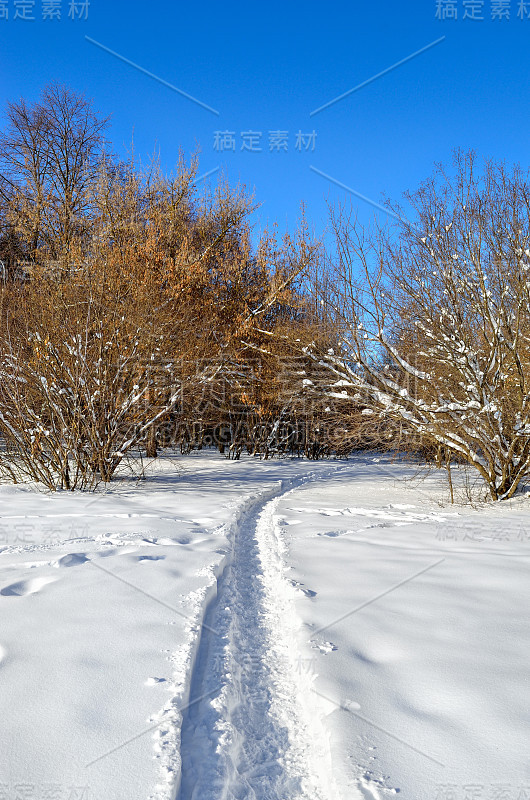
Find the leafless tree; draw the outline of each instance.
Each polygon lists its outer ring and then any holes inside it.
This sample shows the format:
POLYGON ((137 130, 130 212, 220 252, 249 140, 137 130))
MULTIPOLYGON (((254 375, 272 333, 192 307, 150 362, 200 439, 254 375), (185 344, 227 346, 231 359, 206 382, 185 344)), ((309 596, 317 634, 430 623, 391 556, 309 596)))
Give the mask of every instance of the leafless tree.
POLYGON ((40 249, 49 259, 62 261, 66 269, 69 259, 73 258, 72 243, 84 234, 89 220, 90 186, 94 180, 101 160, 105 142, 104 136, 108 121, 95 112, 90 101, 70 88, 57 84, 46 86, 39 100, 31 103, 22 100, 7 105, 7 124, 0 138, 0 195, 6 208, 7 221, 26 241, 29 259, 36 260, 40 249))
POLYGON ((494 501, 511 497, 530 468, 530 181, 520 168, 487 161, 479 171, 474 154, 457 153, 450 171, 441 168, 414 194, 408 195, 409 222, 402 207, 392 209, 402 222, 364 230, 344 208, 331 214, 338 249, 317 281, 315 290, 340 335, 337 348, 307 347, 307 352, 333 375, 332 393, 362 404, 379 417, 405 428, 424 444, 430 442, 465 461, 480 472, 494 501))

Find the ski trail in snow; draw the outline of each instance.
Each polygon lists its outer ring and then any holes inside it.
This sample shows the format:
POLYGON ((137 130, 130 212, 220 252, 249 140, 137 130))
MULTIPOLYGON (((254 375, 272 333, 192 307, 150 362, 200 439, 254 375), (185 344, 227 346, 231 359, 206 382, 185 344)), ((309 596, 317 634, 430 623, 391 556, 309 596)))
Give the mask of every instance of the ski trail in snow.
MULTIPOLYGON (((285 490, 281 484, 279 489, 269 491, 253 502, 239 518, 233 529, 230 554, 217 584, 217 595, 207 608, 190 681, 188 707, 183 713, 180 740, 181 777, 176 800, 337 800, 340 796, 332 776, 331 756, 318 697, 311 689, 311 675, 300 675, 296 638, 300 628, 294 606, 295 590, 285 575, 284 544, 274 518, 276 507, 285 490)), ((312 476, 296 483, 295 489, 307 481, 321 476, 312 476)))

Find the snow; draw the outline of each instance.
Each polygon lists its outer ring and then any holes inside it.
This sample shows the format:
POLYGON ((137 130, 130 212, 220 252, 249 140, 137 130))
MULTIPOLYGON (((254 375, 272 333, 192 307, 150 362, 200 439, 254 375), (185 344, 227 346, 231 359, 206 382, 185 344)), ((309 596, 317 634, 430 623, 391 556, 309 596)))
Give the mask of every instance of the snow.
POLYGON ((171 460, 160 458, 146 481, 117 481, 108 492, 43 494, 30 487, 0 487, 0 795, 15 799, 25 784, 40 798, 53 785, 60 800, 88 798, 310 800, 382 799, 397 794, 405 800, 443 800, 446 786, 461 800, 470 785, 484 787, 470 796, 490 799, 493 785, 509 784, 512 800, 530 797, 530 781, 524 744, 529 720, 525 636, 530 535, 527 497, 480 509, 448 505, 442 476, 437 472, 421 483, 411 480, 415 470, 384 457, 358 456, 347 462, 226 460, 210 453, 171 460))
POLYGON ((361 787, 362 796, 380 798, 397 791, 402 798, 445 798, 444 787, 455 786, 453 797, 465 799, 467 786, 483 786, 478 798, 491 798, 494 785, 510 785, 509 798, 526 797, 530 780, 525 742, 529 720, 527 673, 528 639, 528 562, 530 539, 527 499, 501 508, 480 509, 440 507, 440 479, 436 476, 419 486, 398 481, 405 468, 384 460, 357 459, 352 470, 337 478, 298 490, 296 504, 286 500, 279 505, 280 523, 286 526, 293 580, 313 593, 312 601, 300 596, 298 611, 303 621, 299 646, 310 660, 309 630, 317 655, 313 665, 316 690, 333 705, 326 722, 331 732, 335 764, 345 798, 361 787))

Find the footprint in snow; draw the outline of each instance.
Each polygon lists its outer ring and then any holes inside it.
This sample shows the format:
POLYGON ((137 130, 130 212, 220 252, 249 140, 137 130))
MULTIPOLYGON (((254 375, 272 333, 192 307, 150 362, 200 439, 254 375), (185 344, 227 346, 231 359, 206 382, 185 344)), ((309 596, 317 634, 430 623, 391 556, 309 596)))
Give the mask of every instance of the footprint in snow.
POLYGON ((146 555, 137 557, 138 562, 142 563, 145 562, 151 562, 165 560, 166 557, 161 555, 155 555, 151 556, 146 555))
POLYGON ((333 651, 335 651, 338 649, 336 645, 328 641, 321 643, 316 642, 313 640, 311 640, 314 649, 318 649, 322 654, 326 655, 333 651))
POLYGON ((104 550, 98 551, 97 556, 99 558, 106 558, 111 557, 118 554, 121 555, 125 555, 137 552, 138 548, 136 547, 120 547, 116 548, 110 547, 104 550))
POLYGON ((381 795, 379 792, 377 787, 371 782, 369 778, 359 778, 359 788, 361 792, 363 797, 367 800, 381 800, 381 795))
POLYGON ((162 538, 144 538, 141 542, 150 546, 166 546, 187 545, 193 540, 189 537, 183 536, 185 537, 178 537, 170 538, 166 537, 162 538))
POLYGON ((0 592, 0 595, 18 597, 25 596, 37 593, 46 585, 56 581, 56 578, 48 577, 42 577, 27 581, 22 581, 15 583, 3 588, 0 592))
POLYGON ((400 788, 388 788, 383 781, 376 779, 370 771, 366 771, 363 776, 359 778, 359 782, 358 786, 362 793, 363 797, 367 800, 381 800, 384 792, 385 795, 392 794, 400 794, 400 788))
POLYGON ((304 585, 297 581, 292 580, 294 581, 290 581, 291 585, 295 588, 302 592, 306 597, 312 598, 317 596, 317 592, 306 588, 305 589, 304 585))
POLYGON ((77 566, 87 562, 89 560, 85 553, 71 553, 63 556, 51 565, 58 568, 65 568, 77 566))

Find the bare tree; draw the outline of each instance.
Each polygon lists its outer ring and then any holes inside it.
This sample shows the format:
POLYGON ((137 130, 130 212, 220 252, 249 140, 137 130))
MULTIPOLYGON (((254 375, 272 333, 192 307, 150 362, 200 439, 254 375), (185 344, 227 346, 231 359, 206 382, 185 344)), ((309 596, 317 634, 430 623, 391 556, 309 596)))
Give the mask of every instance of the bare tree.
POLYGON ((0 194, 7 207, 8 221, 25 238, 30 259, 35 261, 40 250, 44 250, 46 257, 66 263, 73 257, 72 246, 74 241, 85 233, 88 221, 89 201, 88 188, 94 180, 105 144, 104 134, 108 121, 94 112, 91 102, 68 87, 52 83, 44 89, 38 102, 29 103, 24 100, 7 104, 7 127, 0 137, 0 194))
POLYGON ((315 285, 330 320, 338 326, 340 345, 331 349, 307 348, 308 353, 331 372, 334 394, 362 403, 380 417, 399 424, 421 440, 443 448, 476 468, 486 483, 493 500, 509 498, 530 470, 530 191, 529 177, 517 167, 509 170, 502 164, 487 162, 479 174, 474 155, 457 153, 450 173, 439 167, 433 178, 407 197, 414 221, 407 221, 402 207, 393 210, 403 221, 386 228, 376 225, 368 231, 359 226, 351 213, 340 210, 331 214, 338 250, 315 285))

